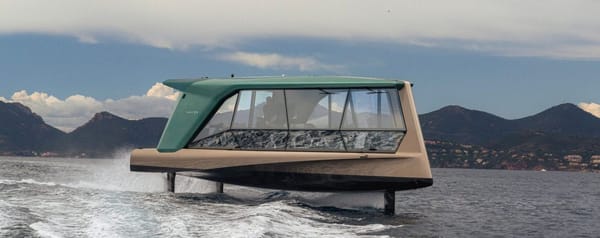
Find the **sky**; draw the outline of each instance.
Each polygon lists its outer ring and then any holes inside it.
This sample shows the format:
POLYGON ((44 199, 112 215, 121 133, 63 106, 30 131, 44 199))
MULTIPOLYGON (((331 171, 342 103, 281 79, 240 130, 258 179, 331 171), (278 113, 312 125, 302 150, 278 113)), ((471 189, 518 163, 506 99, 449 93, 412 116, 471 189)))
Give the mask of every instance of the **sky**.
POLYGON ((385 1, 244 1, 76 0, 0 0, 0 101, 24 103, 50 124, 65 131, 70 131, 86 122, 98 111, 108 111, 129 119, 169 115, 176 101, 177 92, 159 83, 167 79, 212 77, 278 75, 350 75, 401 79, 413 82, 418 113, 430 112, 447 105, 458 105, 495 114, 510 119, 528 116, 562 103, 573 103, 600 117, 600 1, 525 0, 385 1))

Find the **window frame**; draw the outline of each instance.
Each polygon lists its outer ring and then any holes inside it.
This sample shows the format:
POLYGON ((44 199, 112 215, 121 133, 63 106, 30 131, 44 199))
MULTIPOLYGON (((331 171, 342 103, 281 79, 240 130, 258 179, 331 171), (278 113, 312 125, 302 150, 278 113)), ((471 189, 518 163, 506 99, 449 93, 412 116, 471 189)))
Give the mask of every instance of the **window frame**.
POLYGON ((389 87, 329 87, 325 88, 264 88, 242 89, 236 90, 221 99, 218 105, 213 109, 209 115, 193 135, 184 148, 193 149, 226 150, 255 151, 279 151, 302 152, 322 152, 345 153, 383 153, 388 154, 396 152, 409 131, 406 127, 406 122, 399 93, 400 89, 389 87), (346 97, 340 120, 338 129, 324 129, 312 128, 290 129, 289 118, 286 90, 331 90, 346 91, 346 97), (395 99, 398 106, 398 112, 396 113, 392 101, 394 97, 388 94, 389 98, 390 110, 395 123, 400 122, 403 128, 363 128, 343 129, 344 117, 348 110, 347 108, 350 102, 352 94, 352 90, 390 90, 394 91, 395 99), (258 128, 235 128, 233 127, 241 98, 241 91, 251 91, 255 93, 258 91, 274 91, 281 90, 283 94, 286 122, 287 129, 282 129, 266 128, 262 129, 258 128), (378 151, 366 150, 362 151, 354 150, 348 150, 346 143, 346 139, 343 132, 380 132, 384 132, 397 133, 401 133, 393 151, 378 151), (297 132, 299 131, 332 131, 339 135, 343 145, 343 150, 313 149, 298 149, 290 148, 290 132, 297 132), (249 130, 272 131, 286 131, 285 146, 281 149, 256 148, 248 149, 246 148, 242 149, 239 145, 239 140, 235 135, 234 131, 251 131, 249 130), (212 135, 199 139, 196 138, 202 130, 211 120, 215 115, 219 109, 228 99, 237 94, 237 96, 229 128, 225 130, 212 135), (230 133, 234 139, 235 147, 189 147, 195 142, 223 134, 230 133))

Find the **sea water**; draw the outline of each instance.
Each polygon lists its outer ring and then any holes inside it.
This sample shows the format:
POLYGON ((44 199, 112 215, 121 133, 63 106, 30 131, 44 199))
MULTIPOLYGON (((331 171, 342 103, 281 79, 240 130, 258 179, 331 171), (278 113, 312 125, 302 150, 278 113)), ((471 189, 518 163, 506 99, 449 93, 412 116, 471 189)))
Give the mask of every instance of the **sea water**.
POLYGON ((600 174, 594 173, 443 169, 433 169, 434 185, 425 189, 396 192, 396 216, 382 215, 383 193, 311 193, 268 190, 226 185, 224 194, 214 194, 215 183, 177 175, 175 194, 166 192, 166 175, 158 173, 130 173, 126 154, 109 159, 42 158, 0 157, 0 236, 5 237, 600 237, 600 174))

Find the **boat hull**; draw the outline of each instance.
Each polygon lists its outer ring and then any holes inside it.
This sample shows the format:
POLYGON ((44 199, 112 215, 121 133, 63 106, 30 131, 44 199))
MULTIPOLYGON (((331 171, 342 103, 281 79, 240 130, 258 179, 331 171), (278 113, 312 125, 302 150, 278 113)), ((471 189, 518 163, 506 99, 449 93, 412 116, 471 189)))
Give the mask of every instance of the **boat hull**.
POLYGON ((294 173, 284 172, 260 171, 249 169, 238 168, 236 169, 221 169, 218 171, 208 171, 204 173, 191 174, 191 176, 223 183, 272 189, 320 192, 368 191, 374 191, 393 190, 398 191, 403 190, 416 189, 431 186, 434 181, 430 178, 383 177, 378 176, 339 175, 335 174, 294 173))
POLYGON ((194 169, 177 167, 177 159, 172 159, 169 168, 131 164, 131 171, 156 172, 177 172, 183 175, 205 179, 213 181, 239 185, 275 189, 328 192, 343 191, 368 191, 391 190, 403 190, 414 189, 431 186, 433 182, 429 168, 420 158, 403 158, 361 159, 350 159, 315 161, 285 162, 242 166, 224 167, 209 169, 194 169))

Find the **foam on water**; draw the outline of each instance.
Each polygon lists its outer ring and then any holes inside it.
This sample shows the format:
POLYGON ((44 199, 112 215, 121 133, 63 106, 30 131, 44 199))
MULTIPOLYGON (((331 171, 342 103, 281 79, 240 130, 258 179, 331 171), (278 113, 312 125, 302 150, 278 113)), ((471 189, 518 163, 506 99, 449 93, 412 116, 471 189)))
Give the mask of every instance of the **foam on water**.
MULTIPOLYGON (((75 188, 95 189, 113 191, 150 192, 167 192, 166 173, 153 173, 133 172, 129 171, 129 151, 119 151, 110 159, 94 160, 95 164, 89 168, 83 167, 84 172, 68 181, 54 182, 42 182, 31 179, 24 179, 20 181, 0 180, 0 183, 27 183, 50 186, 60 185, 75 188)), ((377 192, 355 193, 316 193, 294 192, 260 189, 225 184, 226 194, 237 198, 251 200, 260 200, 295 199, 314 207, 329 206, 351 209, 370 207, 371 208, 383 208, 382 194, 377 192)), ((216 191, 215 183, 207 180, 178 175, 175 182, 175 193, 212 193, 216 191)))
MULTIPOLYGON (((252 206, 221 203, 209 203, 205 202, 202 206, 203 215, 196 215, 192 212, 183 212, 176 216, 168 216, 161 219, 161 234, 170 234, 174 236, 225 237, 312 237, 376 237, 369 234, 386 230, 392 228, 398 228, 402 226, 394 226, 378 224, 355 225, 345 224, 343 219, 311 209, 296 206, 293 202, 282 200, 252 205, 252 206), (195 220, 195 226, 190 227, 188 221, 195 220)), ((194 205, 188 204, 188 208, 182 208, 183 210, 194 209, 194 205)))
MULTIPOLYGON (((112 159, 102 159, 100 164, 89 170, 89 173, 82 176, 76 180, 63 185, 71 187, 97 189, 115 191, 152 192, 167 192, 166 173, 157 173, 131 172, 129 169, 129 161, 130 151, 116 152, 112 159)), ((176 192, 181 193, 208 193, 216 191, 214 182, 182 176, 176 176, 176 192)))
POLYGON ((52 229, 52 226, 46 223, 42 222, 36 222, 34 223, 29 225, 40 237, 49 238, 60 238, 65 236, 59 233, 58 233, 52 229))
POLYGON ((343 209, 361 209, 368 208, 372 209, 383 208, 383 192, 346 192, 338 193, 316 192, 302 192, 294 191, 272 190, 238 186, 225 184, 225 193, 230 196, 246 200, 264 201, 287 200, 295 200, 300 203, 308 205, 312 207, 335 207, 343 209))
POLYGON ((211 193, 216 192, 216 184, 217 183, 201 179, 185 176, 177 175, 175 178, 175 193, 211 193))
POLYGON ((85 174, 76 181, 70 182, 67 186, 83 188, 87 188, 117 191, 151 192, 162 192, 166 191, 165 175, 161 173, 138 173, 129 171, 129 152, 117 152, 113 158, 114 159, 104 159, 99 162, 103 162, 90 169, 88 174, 85 174))
POLYGON ((314 206, 334 206, 339 208, 350 209, 375 208, 383 208, 383 192, 357 192, 335 193, 312 193, 294 192, 290 195, 305 203, 314 206))
POLYGON ((10 216, 7 213, 8 208, 12 205, 4 201, 0 200, 0 228, 7 227, 9 227, 14 224, 13 223, 10 216))
POLYGON ((115 233, 114 228, 120 224, 115 224, 115 222, 120 222, 114 220, 109 217, 103 216, 93 216, 90 220, 88 225, 85 231, 85 235, 89 237, 122 237, 117 233, 115 233))
POLYGON ((287 236, 292 235, 296 237, 355 237, 370 233, 381 231, 391 227, 380 224, 354 225, 344 224, 339 218, 326 214, 320 213, 319 211, 296 206, 289 204, 287 200, 278 201, 261 204, 257 206, 242 210, 235 214, 234 226, 226 226, 222 227, 225 234, 232 236, 244 237, 244 230, 252 237, 271 236, 287 236))
MULTIPOLYGON (((86 175, 82 177, 77 181, 71 182, 63 185, 71 187, 97 189, 115 191, 156 192, 167 192, 166 173, 153 173, 133 172, 129 171, 129 152, 117 152, 113 158, 109 160, 103 160, 101 166, 96 166, 86 175)), ((383 207, 382 194, 377 192, 357 193, 315 193, 293 192, 276 191, 275 194, 280 194, 282 199, 296 199, 313 206, 333 206, 352 209, 357 208, 370 207, 379 208, 383 207)), ((196 178, 179 175, 177 174, 175 184, 175 193, 212 193, 216 191, 216 187, 214 182, 196 178)), ((273 193, 274 190, 257 189, 253 188, 229 185, 225 185, 227 194, 243 199, 248 199, 252 200, 263 199, 273 193)), ((271 197, 270 200, 276 197, 271 197)))
POLYGON ((55 186, 58 184, 51 182, 40 182, 33 179, 22 179, 17 181, 17 180, 4 179, 0 179, 0 184, 7 184, 11 185, 16 184, 31 184, 47 186, 55 186))

